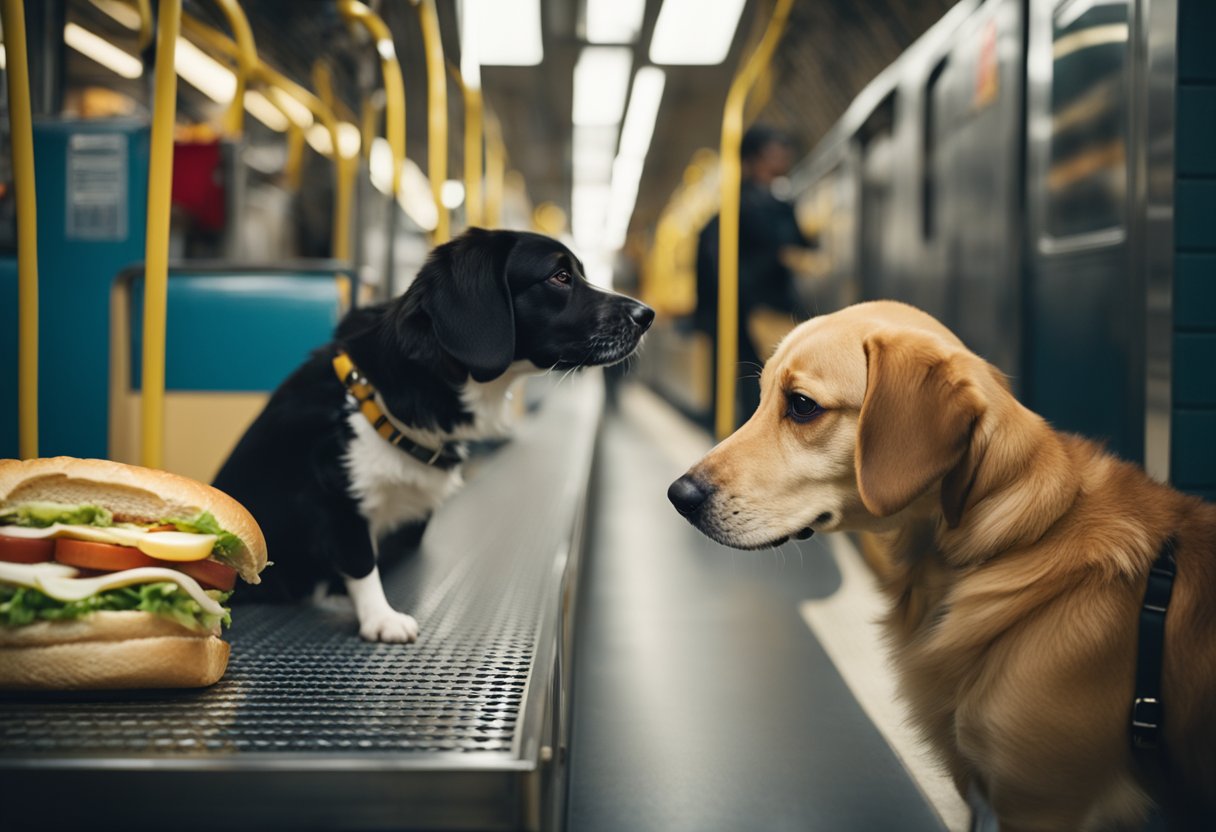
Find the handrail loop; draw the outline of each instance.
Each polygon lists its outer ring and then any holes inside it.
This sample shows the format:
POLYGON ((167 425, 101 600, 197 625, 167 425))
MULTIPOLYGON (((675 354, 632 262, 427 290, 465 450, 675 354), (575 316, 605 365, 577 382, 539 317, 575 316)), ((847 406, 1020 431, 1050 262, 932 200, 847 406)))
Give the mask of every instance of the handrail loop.
POLYGON ((434 244, 442 244, 450 239, 450 219, 448 211, 442 200, 442 189, 447 176, 447 145, 448 137, 447 114, 447 93, 444 57, 435 0, 411 0, 417 9, 422 29, 428 80, 428 175, 439 220, 431 237, 434 244))

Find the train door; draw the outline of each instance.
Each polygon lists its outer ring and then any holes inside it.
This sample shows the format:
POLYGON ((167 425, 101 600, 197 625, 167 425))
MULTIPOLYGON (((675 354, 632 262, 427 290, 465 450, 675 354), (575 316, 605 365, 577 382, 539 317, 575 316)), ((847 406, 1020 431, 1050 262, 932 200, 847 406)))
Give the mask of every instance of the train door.
POLYGON ((859 248, 857 262, 863 300, 879 298, 883 287, 890 286, 889 263, 884 251, 889 232, 891 204, 893 195, 895 94, 891 93, 875 110, 858 133, 861 154, 860 177, 860 221, 859 248))
POLYGON ((1127 243, 1128 195, 1129 3, 1125 0, 1047 0, 1029 4, 1027 124, 1029 224, 1027 262, 1026 401, 1058 427, 1103 440, 1126 459, 1143 459, 1143 292, 1134 285, 1127 243))

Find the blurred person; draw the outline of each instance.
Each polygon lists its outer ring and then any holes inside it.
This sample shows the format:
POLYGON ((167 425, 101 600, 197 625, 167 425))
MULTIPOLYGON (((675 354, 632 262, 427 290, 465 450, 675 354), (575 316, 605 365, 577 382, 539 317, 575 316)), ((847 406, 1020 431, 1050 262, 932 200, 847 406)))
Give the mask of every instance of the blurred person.
MULTIPOLYGON (((794 163, 794 148, 790 137, 775 128, 755 124, 742 137, 739 233, 738 371, 737 408, 741 409, 735 424, 749 417, 759 403, 759 372, 773 346, 772 321, 777 318, 792 327, 793 320, 804 317, 790 269, 785 265, 790 250, 810 248, 797 225, 793 206, 773 195, 773 181, 786 176, 794 163)), ((714 346, 711 384, 716 402, 719 250, 719 217, 715 216, 702 230, 698 239, 696 262, 697 300, 693 327, 708 334, 714 346)))

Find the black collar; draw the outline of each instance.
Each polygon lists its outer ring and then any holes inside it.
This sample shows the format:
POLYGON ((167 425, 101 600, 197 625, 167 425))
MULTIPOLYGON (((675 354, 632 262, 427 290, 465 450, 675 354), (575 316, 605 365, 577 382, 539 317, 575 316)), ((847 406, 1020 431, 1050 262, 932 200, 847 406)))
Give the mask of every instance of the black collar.
POLYGON ((1164 543, 1158 556, 1151 566, 1139 619, 1139 631, 1134 696, 1130 719, 1131 740, 1134 752, 1147 756, 1159 747, 1161 730, 1164 719, 1161 686, 1166 614, 1171 597, 1176 571, 1174 552, 1175 542, 1171 537, 1164 543))
POLYGON ((394 446, 427 465, 444 470, 452 469, 464 461, 465 445, 461 442, 444 442, 437 448, 431 448, 413 441, 394 427, 386 412, 376 401, 376 390, 367 378, 363 376, 345 351, 337 350, 332 362, 335 373, 360 411, 372 426, 377 434, 394 446))

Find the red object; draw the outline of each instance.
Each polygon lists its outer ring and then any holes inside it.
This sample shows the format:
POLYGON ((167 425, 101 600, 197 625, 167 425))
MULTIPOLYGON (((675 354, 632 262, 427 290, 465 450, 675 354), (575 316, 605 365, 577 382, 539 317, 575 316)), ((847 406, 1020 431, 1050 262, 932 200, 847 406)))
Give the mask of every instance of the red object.
POLYGON ((144 554, 135 548, 110 544, 59 538, 55 547, 55 560, 65 564, 86 569, 109 571, 117 571, 143 567, 156 567, 165 565, 163 561, 156 560, 144 554))
POLYGON ((11 537, 0 534, 0 561, 19 563, 37 563, 51 560, 55 547, 55 539, 30 539, 11 537))
POLYGON ((216 141, 201 143, 176 143, 174 149, 172 195, 172 205, 191 217, 196 229, 217 232, 223 230, 226 222, 226 198, 222 163, 223 155, 221 143, 216 141))
POLYGON ((235 570, 227 566, 211 560, 194 561, 174 563, 171 568, 175 568, 198 581, 205 588, 217 589, 223 591, 231 591, 235 586, 237 574, 235 570))

